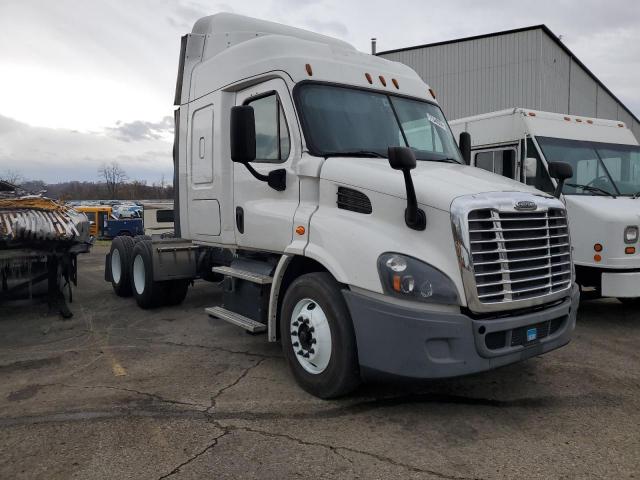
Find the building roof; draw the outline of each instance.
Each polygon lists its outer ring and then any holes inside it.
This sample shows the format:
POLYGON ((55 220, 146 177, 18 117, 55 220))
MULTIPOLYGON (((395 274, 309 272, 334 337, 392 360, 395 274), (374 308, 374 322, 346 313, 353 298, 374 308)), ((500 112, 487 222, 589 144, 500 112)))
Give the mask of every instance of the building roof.
POLYGON ((577 64, 605 91, 628 113, 639 123, 640 119, 614 94, 602 82, 550 29, 544 24, 530 26, 508 30, 444 41, 389 50, 376 53, 376 55, 382 55, 432 47, 458 43, 511 34, 535 30, 542 30, 546 34, 577 64))

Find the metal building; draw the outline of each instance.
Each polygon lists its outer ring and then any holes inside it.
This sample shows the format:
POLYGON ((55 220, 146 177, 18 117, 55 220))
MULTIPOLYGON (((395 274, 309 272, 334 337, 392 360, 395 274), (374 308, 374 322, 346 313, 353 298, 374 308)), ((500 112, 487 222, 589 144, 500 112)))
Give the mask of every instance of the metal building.
POLYGON ((379 56, 404 63, 413 68, 434 90, 449 120, 514 107, 521 107, 567 114, 618 120, 624 121, 640 140, 640 121, 561 41, 546 25, 538 25, 529 27, 460 39, 380 52, 379 56))

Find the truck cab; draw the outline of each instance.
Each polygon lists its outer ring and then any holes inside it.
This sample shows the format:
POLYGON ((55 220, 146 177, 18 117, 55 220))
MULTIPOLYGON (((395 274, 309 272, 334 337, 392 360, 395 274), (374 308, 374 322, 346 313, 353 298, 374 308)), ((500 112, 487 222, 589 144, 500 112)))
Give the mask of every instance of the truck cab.
POLYGON ((198 278, 222 281, 222 301, 206 310, 209 315, 236 324, 253 333, 265 331, 269 341, 279 341, 294 376, 303 389, 326 399, 350 392, 364 378, 379 374, 416 378, 451 377, 491 369, 545 353, 568 343, 575 324, 579 295, 574 280, 565 205, 552 196, 512 179, 467 166, 432 90, 407 66, 366 54, 339 40, 286 26, 227 13, 201 18, 183 39, 176 92, 174 159, 176 239, 115 245, 107 261, 107 276, 121 295, 133 294, 141 307, 157 306, 167 299, 161 292, 177 292, 176 283, 198 278))
POLYGON ((454 132, 469 132, 473 140, 471 165, 490 171, 535 187, 546 192, 553 192, 558 184, 549 174, 548 163, 561 161, 571 164, 574 176, 566 180, 562 188, 562 197, 566 205, 572 234, 577 282, 582 286, 593 288, 598 295, 618 298, 625 303, 636 302, 640 296, 640 257, 638 233, 640 221, 640 146, 631 131, 619 120, 607 120, 516 108, 457 120, 450 123, 454 132))

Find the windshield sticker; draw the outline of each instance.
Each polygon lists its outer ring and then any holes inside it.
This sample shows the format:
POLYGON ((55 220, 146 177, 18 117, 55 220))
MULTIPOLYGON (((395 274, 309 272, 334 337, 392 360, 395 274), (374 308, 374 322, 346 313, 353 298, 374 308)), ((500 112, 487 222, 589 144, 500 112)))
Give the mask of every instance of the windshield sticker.
POLYGON ((446 130, 446 126, 444 121, 441 120, 429 113, 427 113, 427 117, 430 122, 436 126, 444 130, 446 130))

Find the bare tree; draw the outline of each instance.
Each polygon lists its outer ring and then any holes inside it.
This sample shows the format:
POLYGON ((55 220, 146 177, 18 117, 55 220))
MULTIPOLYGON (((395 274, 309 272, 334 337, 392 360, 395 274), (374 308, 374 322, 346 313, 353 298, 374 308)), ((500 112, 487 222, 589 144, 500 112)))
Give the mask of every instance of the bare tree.
POLYGON ((7 169, 0 173, 0 180, 7 182, 14 185, 19 185, 25 181, 24 176, 20 172, 11 169, 7 169))
POLYGON ((125 172, 115 160, 109 164, 104 164, 99 168, 98 173, 105 182, 110 199, 116 199, 120 186, 126 182, 127 176, 125 172))

